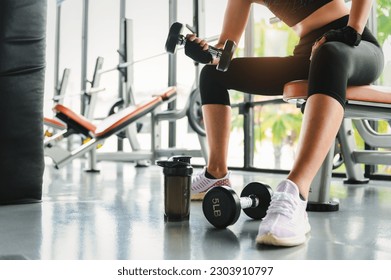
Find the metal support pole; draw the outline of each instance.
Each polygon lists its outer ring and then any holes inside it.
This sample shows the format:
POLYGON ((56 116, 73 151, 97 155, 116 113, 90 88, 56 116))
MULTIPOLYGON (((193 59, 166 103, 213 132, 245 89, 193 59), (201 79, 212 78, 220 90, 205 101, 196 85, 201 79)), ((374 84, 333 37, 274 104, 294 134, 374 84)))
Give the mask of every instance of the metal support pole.
MULTIPOLYGON (((169 70, 168 77, 168 86, 175 86, 176 84, 176 78, 177 62, 177 58, 176 54, 175 54, 167 56, 169 60, 168 63, 169 70)), ((169 0, 169 27, 175 22, 177 21, 177 0, 169 0)))
POLYGON ((197 36, 201 38, 205 38, 205 1, 203 0, 193 0, 193 26, 195 29, 197 36))
POLYGON ((54 95, 59 95, 60 86, 59 83, 59 74, 60 54, 60 48, 61 28, 61 2, 57 2, 56 14, 55 43, 55 47, 54 68, 54 95))
POLYGON ((345 118, 342 123, 338 133, 338 139, 341 145, 341 151, 343 156, 346 169, 347 179, 345 182, 351 184, 366 184, 369 180, 364 177, 362 169, 360 164, 356 162, 353 155, 356 145, 354 136, 354 132, 351 120, 345 118))
POLYGON ((133 20, 126 18, 126 0, 121 0, 120 5, 120 18, 119 49, 118 48, 119 56, 119 65, 128 64, 128 66, 121 69, 119 76, 119 98, 124 99, 125 103, 125 106, 135 103, 134 97, 131 89, 133 85, 134 79, 134 69, 133 65, 134 61, 133 48, 134 50, 133 43, 134 36, 133 33, 133 20))
MULTIPOLYGON (((377 1, 373 1, 372 8, 370 12, 368 21, 367 26, 370 30, 371 30, 372 34, 377 34, 377 1)), ((365 176, 369 177, 369 176, 377 171, 377 165, 365 165, 364 170, 365 168, 365 176)), ((368 150, 375 150, 375 148, 365 143, 365 149, 368 150)), ((371 123, 375 129, 377 128, 377 124, 375 121, 371 121, 371 123)), ((377 81, 373 84, 377 84, 378 82, 377 81)))
MULTIPOLYGON (((244 120, 243 118, 244 141, 244 168, 253 167, 254 151, 254 112, 253 107, 247 105, 244 109, 243 114, 244 120)), ((245 56, 253 57, 254 49, 254 14, 253 9, 251 9, 249 19, 246 27, 245 36, 245 51, 244 49, 245 56)), ((247 104, 253 101, 253 96, 248 94, 244 94, 244 103, 247 104)))
MULTIPOLYGON (((87 66, 88 44, 88 27, 89 5, 89 0, 84 0, 83 3, 82 25, 82 40, 81 67, 81 92, 85 92, 87 88, 87 66)), ((84 96, 82 96, 81 99, 81 112, 83 115, 85 108, 85 103, 84 96)))
MULTIPOLYGON (((126 2, 125 0, 121 0, 120 3, 120 17, 119 28, 120 26, 119 33, 119 50, 118 48, 119 56, 119 64, 126 62, 125 60, 127 59, 126 54, 126 33, 125 35, 126 29, 125 24, 126 2)), ((118 73, 118 98, 123 99, 124 99, 124 82, 126 82, 127 69, 126 68, 122 70, 125 71, 125 75, 122 75, 122 72, 118 73)), ((117 140, 117 151, 123 151, 123 141, 120 137, 117 140)))
MULTIPOLYGON (((177 55, 175 54, 173 55, 169 55, 169 59, 168 66, 169 67, 168 74, 168 86, 176 86, 177 82, 177 55)), ((169 27, 175 22, 177 21, 177 0, 170 0, 169 3, 169 27)), ((175 121, 171 121, 170 123, 169 121, 169 135, 168 144, 170 148, 176 146, 176 123, 175 121)), ((168 106, 168 110, 175 110, 176 108, 176 101, 174 100, 174 101, 169 103, 168 106)))
POLYGON ((314 179, 311 184, 310 189, 307 207, 307 211, 327 212, 339 210, 339 203, 336 201, 330 200, 329 194, 330 194, 331 175, 332 171, 332 166, 334 154, 335 145, 332 145, 322 165, 318 171, 314 179))
MULTIPOLYGON (((88 48, 88 33, 89 11, 89 0, 84 0, 83 3, 82 26, 82 37, 81 70, 81 92, 87 92, 87 81, 88 83, 87 74, 88 48)), ((100 172, 96 168, 96 149, 91 149, 88 154, 89 159, 88 162, 88 171, 93 172, 100 172)), ((85 97, 83 94, 81 97, 81 114, 85 115, 86 106, 86 102, 85 97)), ((92 112, 89 112, 87 117, 92 117, 92 112)))
POLYGON ((373 1, 372 8, 369 15, 368 23, 367 25, 369 29, 370 29, 373 34, 377 34, 377 1, 373 1))
MULTIPOLYGON (((125 20, 126 2, 125 0, 121 0, 120 3, 120 11, 119 32, 119 46, 118 50, 119 56, 119 64, 121 64, 127 62, 126 51, 126 39, 125 20)), ((118 86, 119 98, 123 98, 124 96, 124 90, 123 86, 127 79, 126 75, 127 71, 127 68, 125 68, 120 71, 124 71, 125 75, 120 74, 119 72, 118 86)))

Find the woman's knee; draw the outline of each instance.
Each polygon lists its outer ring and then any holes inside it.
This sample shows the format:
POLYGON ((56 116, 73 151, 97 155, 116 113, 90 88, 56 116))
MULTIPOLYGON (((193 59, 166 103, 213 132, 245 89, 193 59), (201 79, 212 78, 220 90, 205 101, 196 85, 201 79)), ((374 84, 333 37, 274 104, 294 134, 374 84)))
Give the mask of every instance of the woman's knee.
POLYGON ((314 55, 311 64, 309 78, 308 96, 319 93, 327 95, 335 99, 344 107, 346 96, 346 87, 351 70, 353 66, 349 53, 348 48, 352 48, 341 42, 327 42, 320 47, 314 55))
POLYGON ((353 48, 341 42, 326 42, 318 49, 314 55, 312 60, 312 64, 324 65, 328 65, 328 67, 333 67, 339 70, 346 71, 347 67, 350 65, 349 61, 350 57, 349 52, 349 48, 353 48))
POLYGON ((199 88, 200 90, 202 104, 217 104, 230 105, 229 95, 227 88, 224 84, 223 77, 222 78, 223 73, 218 71, 214 65, 205 65, 202 70, 200 74, 199 88))

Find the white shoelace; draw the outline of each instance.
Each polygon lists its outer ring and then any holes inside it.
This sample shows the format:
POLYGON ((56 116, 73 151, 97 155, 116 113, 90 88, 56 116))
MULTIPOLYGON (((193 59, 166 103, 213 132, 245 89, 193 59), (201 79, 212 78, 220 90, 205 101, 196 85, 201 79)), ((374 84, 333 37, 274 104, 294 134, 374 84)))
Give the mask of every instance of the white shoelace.
POLYGON ((289 218, 291 218, 292 217, 298 203, 294 198, 292 194, 284 192, 277 192, 273 194, 271 202, 269 207, 266 213, 270 213, 281 214, 289 218))

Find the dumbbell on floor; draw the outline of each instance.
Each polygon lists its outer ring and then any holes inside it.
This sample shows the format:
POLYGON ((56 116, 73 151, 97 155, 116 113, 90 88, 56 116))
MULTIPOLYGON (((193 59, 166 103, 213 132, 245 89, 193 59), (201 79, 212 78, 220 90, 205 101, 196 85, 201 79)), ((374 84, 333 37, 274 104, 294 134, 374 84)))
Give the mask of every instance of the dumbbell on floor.
POLYGON ((217 228, 225 228, 235 223, 238 219, 240 215, 240 211, 242 208, 247 216, 253 219, 262 219, 265 215, 270 203, 272 194, 273 192, 270 186, 257 182, 253 182, 244 187, 240 199, 232 188, 224 186, 220 186, 214 187, 207 192, 203 200, 203 212, 206 218, 211 224, 217 228))
MULTIPOLYGON (((217 70, 225 72, 228 68, 231 61, 234 53, 236 49, 236 43, 230 40, 226 40, 223 50, 209 46, 207 51, 213 56, 220 59, 217 66, 217 70)), ((172 54, 176 53, 177 47, 178 45, 182 45, 186 44, 186 37, 181 34, 183 29, 183 24, 179 23, 180 22, 176 22, 171 25, 165 46, 167 52, 172 54)))

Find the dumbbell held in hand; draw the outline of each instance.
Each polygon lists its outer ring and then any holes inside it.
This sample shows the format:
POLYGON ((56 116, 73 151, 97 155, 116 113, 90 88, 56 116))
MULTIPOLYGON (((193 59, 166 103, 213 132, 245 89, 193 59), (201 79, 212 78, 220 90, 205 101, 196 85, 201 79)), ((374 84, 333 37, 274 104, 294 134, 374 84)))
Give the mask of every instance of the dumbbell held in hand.
POLYGON ((203 212, 206 218, 211 224, 217 228, 225 228, 235 223, 239 219, 241 208, 247 216, 253 219, 262 219, 266 214, 266 212, 270 204, 272 194, 272 190, 269 185, 257 182, 253 182, 244 187, 240 199, 239 197, 232 188, 224 186, 219 186, 211 188, 205 195, 203 202, 203 212))
POLYGON ((236 49, 236 43, 230 40, 226 41, 223 49, 215 48, 211 46, 208 46, 208 50, 204 50, 195 42, 187 40, 185 36, 181 34, 183 29, 183 24, 176 22, 171 25, 168 36, 166 41, 165 48, 168 53, 175 54, 177 49, 178 45, 187 45, 188 51, 190 48, 195 52, 199 51, 198 55, 200 59, 196 59, 196 61, 204 63, 209 63, 213 61, 213 57, 219 58, 219 62, 216 68, 220 71, 224 72, 228 70, 229 65, 232 59, 234 53, 236 49))

